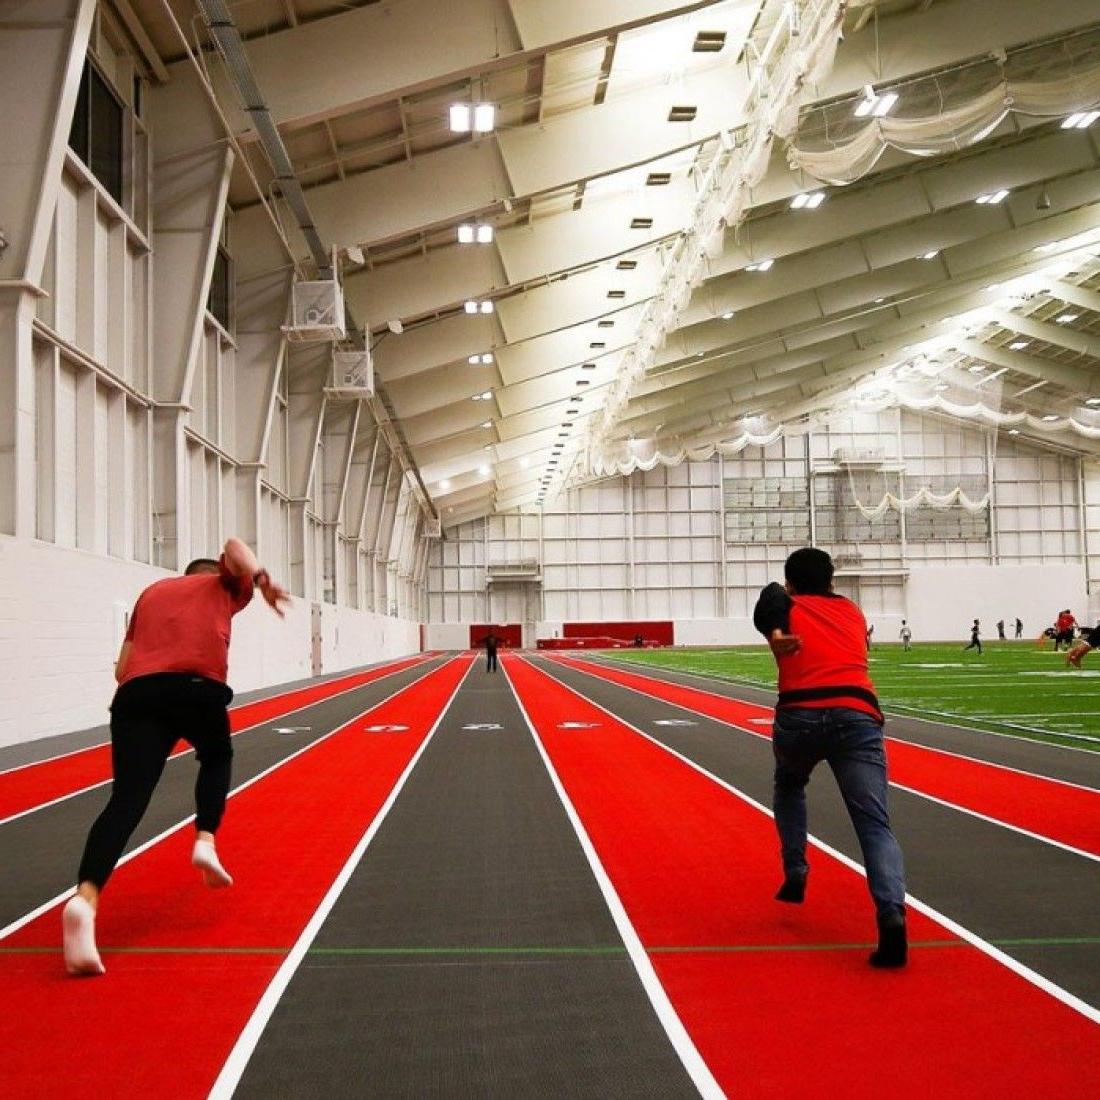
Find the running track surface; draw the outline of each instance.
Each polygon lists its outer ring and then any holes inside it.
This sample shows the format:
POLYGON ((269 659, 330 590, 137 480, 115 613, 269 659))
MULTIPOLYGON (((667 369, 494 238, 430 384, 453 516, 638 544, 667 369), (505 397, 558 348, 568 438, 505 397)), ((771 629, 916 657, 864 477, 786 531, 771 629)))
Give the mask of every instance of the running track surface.
MULTIPOLYGON (((886 739, 891 782, 921 794, 928 795, 1100 857, 1100 792, 891 738, 886 739)), ((624 670, 577 659, 555 657, 556 662, 716 720, 761 737, 770 736, 773 709, 624 670)))
POLYGON ((817 859, 812 891, 804 907, 782 907, 771 899, 777 883, 774 825, 767 812, 736 795, 520 658, 504 656, 505 668, 679 1017, 720 1086, 730 1095, 955 1096, 1100 1095, 1100 1031, 1096 1024, 921 912, 910 909, 910 937, 918 946, 904 972, 876 972, 865 963, 872 909, 862 875, 838 859, 817 859), (592 728, 562 728, 562 724, 595 723, 592 728))
MULTIPOLYGON (((108 742, 65 755, 25 765, 0 773, 0 821, 109 780, 111 775, 111 748, 108 742)), ((361 686, 429 660, 431 655, 417 656, 243 704, 230 710, 230 731, 237 733, 361 686)), ((174 750, 173 756, 191 751, 189 744, 181 744, 174 750)))
POLYGON ((273 975, 465 676, 471 659, 458 657, 306 749, 233 797, 218 847, 237 880, 230 891, 206 891, 189 865, 191 830, 179 828, 115 872, 99 920, 98 937, 109 973, 105 979, 67 979, 58 961, 59 904, 42 914, 3 942, 6 1010, 0 1017, 0 1049, 5 1053, 0 1089, 6 1096, 69 1096, 88 1086, 100 1096, 205 1097, 273 975), (374 725, 398 727, 386 732, 367 732, 374 725))

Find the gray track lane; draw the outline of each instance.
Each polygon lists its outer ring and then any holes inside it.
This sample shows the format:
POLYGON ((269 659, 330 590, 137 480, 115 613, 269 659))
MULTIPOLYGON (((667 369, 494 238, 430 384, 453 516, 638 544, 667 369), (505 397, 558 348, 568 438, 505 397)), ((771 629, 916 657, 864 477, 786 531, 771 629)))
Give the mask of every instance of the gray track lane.
MULTIPOLYGON (((107 784, 0 826, 0 928, 72 885, 88 829, 110 795, 107 784)), ((391 675, 234 736, 233 782, 235 786, 278 762, 423 676, 443 662, 441 658, 391 675), (274 733, 275 727, 310 726, 310 730, 290 734, 274 733)), ((147 813, 128 847, 135 847, 194 812, 193 790, 196 772, 193 753, 170 759, 147 813)), ((223 829, 231 836, 232 804, 223 829)))
MULTIPOLYGON (((1100 911, 1100 864, 907 793, 891 790, 891 813, 906 859, 909 892, 1091 1004, 1100 1007, 1100 942, 1071 942, 1082 938, 1097 940, 1096 913, 1100 911), (1057 944, 1030 946, 1008 942, 1025 939, 1059 940, 1057 944)), ((764 805, 771 805, 772 757, 769 741, 544 659, 534 663, 570 687, 684 755, 764 805), (676 719, 694 724, 680 727, 658 726, 657 720, 676 719)), ((815 772, 808 794, 811 833, 861 863, 862 859, 847 814, 829 770, 824 765, 815 772)), ((869 939, 874 929, 868 900, 869 939)), ((781 877, 777 853, 777 881, 781 877)))
POLYGON ((477 663, 283 996, 242 1078, 237 1096, 440 1097, 676 1097, 697 1095, 651 1008, 503 675, 488 676, 477 663), (463 729, 481 723, 499 724, 502 729, 463 729))
MULTIPOLYGON (((886 729, 889 736, 1062 780, 1100 789, 1100 753, 962 727, 940 722, 919 720, 890 714, 886 729)), ((776 696, 774 691, 729 682, 698 674, 683 673, 634 663, 624 660, 585 658, 609 666, 768 707, 774 706, 776 696)))
MULTIPOLYGON (((0 771, 44 760, 108 742, 110 738, 109 726, 105 724, 86 729, 37 739, 19 744, 0 747, 0 771)), ((299 689, 358 674, 383 665, 394 664, 394 659, 340 671, 326 675, 291 681, 278 685, 236 694, 233 701, 234 707, 299 689)))

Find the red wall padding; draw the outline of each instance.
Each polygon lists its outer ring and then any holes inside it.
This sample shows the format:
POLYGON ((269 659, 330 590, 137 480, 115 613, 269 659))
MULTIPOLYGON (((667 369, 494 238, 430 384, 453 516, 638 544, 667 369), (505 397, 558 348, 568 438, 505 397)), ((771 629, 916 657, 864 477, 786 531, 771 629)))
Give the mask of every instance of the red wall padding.
POLYGON ((666 645, 674 645, 674 625, 672 621, 637 621, 633 622, 586 622, 564 623, 562 629, 564 638, 587 638, 591 637, 612 638, 632 644, 636 635, 640 634, 645 642, 666 645))
POLYGON ((481 646, 486 636, 491 632, 496 635, 500 644, 505 647, 518 649, 522 647, 522 624, 470 624, 470 648, 477 648, 481 646))

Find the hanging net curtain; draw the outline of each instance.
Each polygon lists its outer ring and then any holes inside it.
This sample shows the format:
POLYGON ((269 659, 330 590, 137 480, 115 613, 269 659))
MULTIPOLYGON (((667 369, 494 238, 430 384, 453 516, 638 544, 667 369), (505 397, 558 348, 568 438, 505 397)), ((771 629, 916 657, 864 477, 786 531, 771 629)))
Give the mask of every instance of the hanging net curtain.
POLYGON ((901 96, 896 110, 883 118, 856 118, 852 99, 804 111, 786 154, 791 168, 833 185, 851 184, 871 171, 889 147, 914 156, 932 157, 966 148, 989 134, 1011 112, 1039 118, 1058 118, 1095 109, 1100 105, 1100 28, 1081 33, 891 87, 901 96))

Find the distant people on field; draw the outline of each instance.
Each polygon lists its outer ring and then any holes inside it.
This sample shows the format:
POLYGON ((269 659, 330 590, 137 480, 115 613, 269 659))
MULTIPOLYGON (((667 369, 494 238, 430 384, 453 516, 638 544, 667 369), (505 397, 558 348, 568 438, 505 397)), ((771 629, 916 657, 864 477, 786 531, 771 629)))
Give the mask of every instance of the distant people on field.
POLYGON ((1022 620, 1018 617, 1015 618, 1015 638, 1018 640, 1022 638, 1023 634, 1023 625, 1022 620))
POLYGON ((903 643, 903 649, 907 652, 911 650, 912 631, 904 618, 901 625, 900 636, 903 643))
POLYGON ((1100 647, 1100 622, 1094 628, 1082 628, 1080 640, 1070 649, 1066 656, 1066 664, 1080 670, 1083 657, 1093 649, 1100 647))
POLYGON ((1003 619, 997 621, 996 626, 999 640, 1006 640, 1005 623, 1003 619))
POLYGON ((1059 613, 1055 623, 1055 652, 1059 651, 1064 644, 1068 648, 1072 646, 1074 639, 1074 633, 1076 626, 1075 618, 1069 609, 1065 609, 1059 613))
POLYGON ((634 636, 633 644, 635 648, 644 648, 644 640, 641 634, 639 633, 634 636))
POLYGON ((866 643, 868 650, 872 647, 872 643, 874 631, 874 625, 870 624, 867 628, 866 633, 866 643))
POLYGON ((976 647, 980 656, 982 653, 982 647, 980 637, 980 623, 979 619, 974 619, 971 629, 971 638, 969 644, 964 647, 964 651, 976 647))
POLYGON ((832 591, 833 563, 828 554, 814 547, 794 551, 785 563, 785 587, 773 582, 762 590, 754 611, 753 623, 768 642, 777 665, 779 694, 775 713, 772 746, 775 762, 773 803, 785 877, 775 900, 798 904, 804 900, 809 866, 806 860, 807 822, 805 788, 815 767, 823 760, 828 763, 840 788, 863 853, 869 888, 876 908, 879 944, 868 960, 873 967, 902 967, 907 959, 904 868, 901 850, 891 830, 888 812, 887 764, 883 744, 883 718, 868 671, 866 641, 869 631, 858 605, 832 591))

